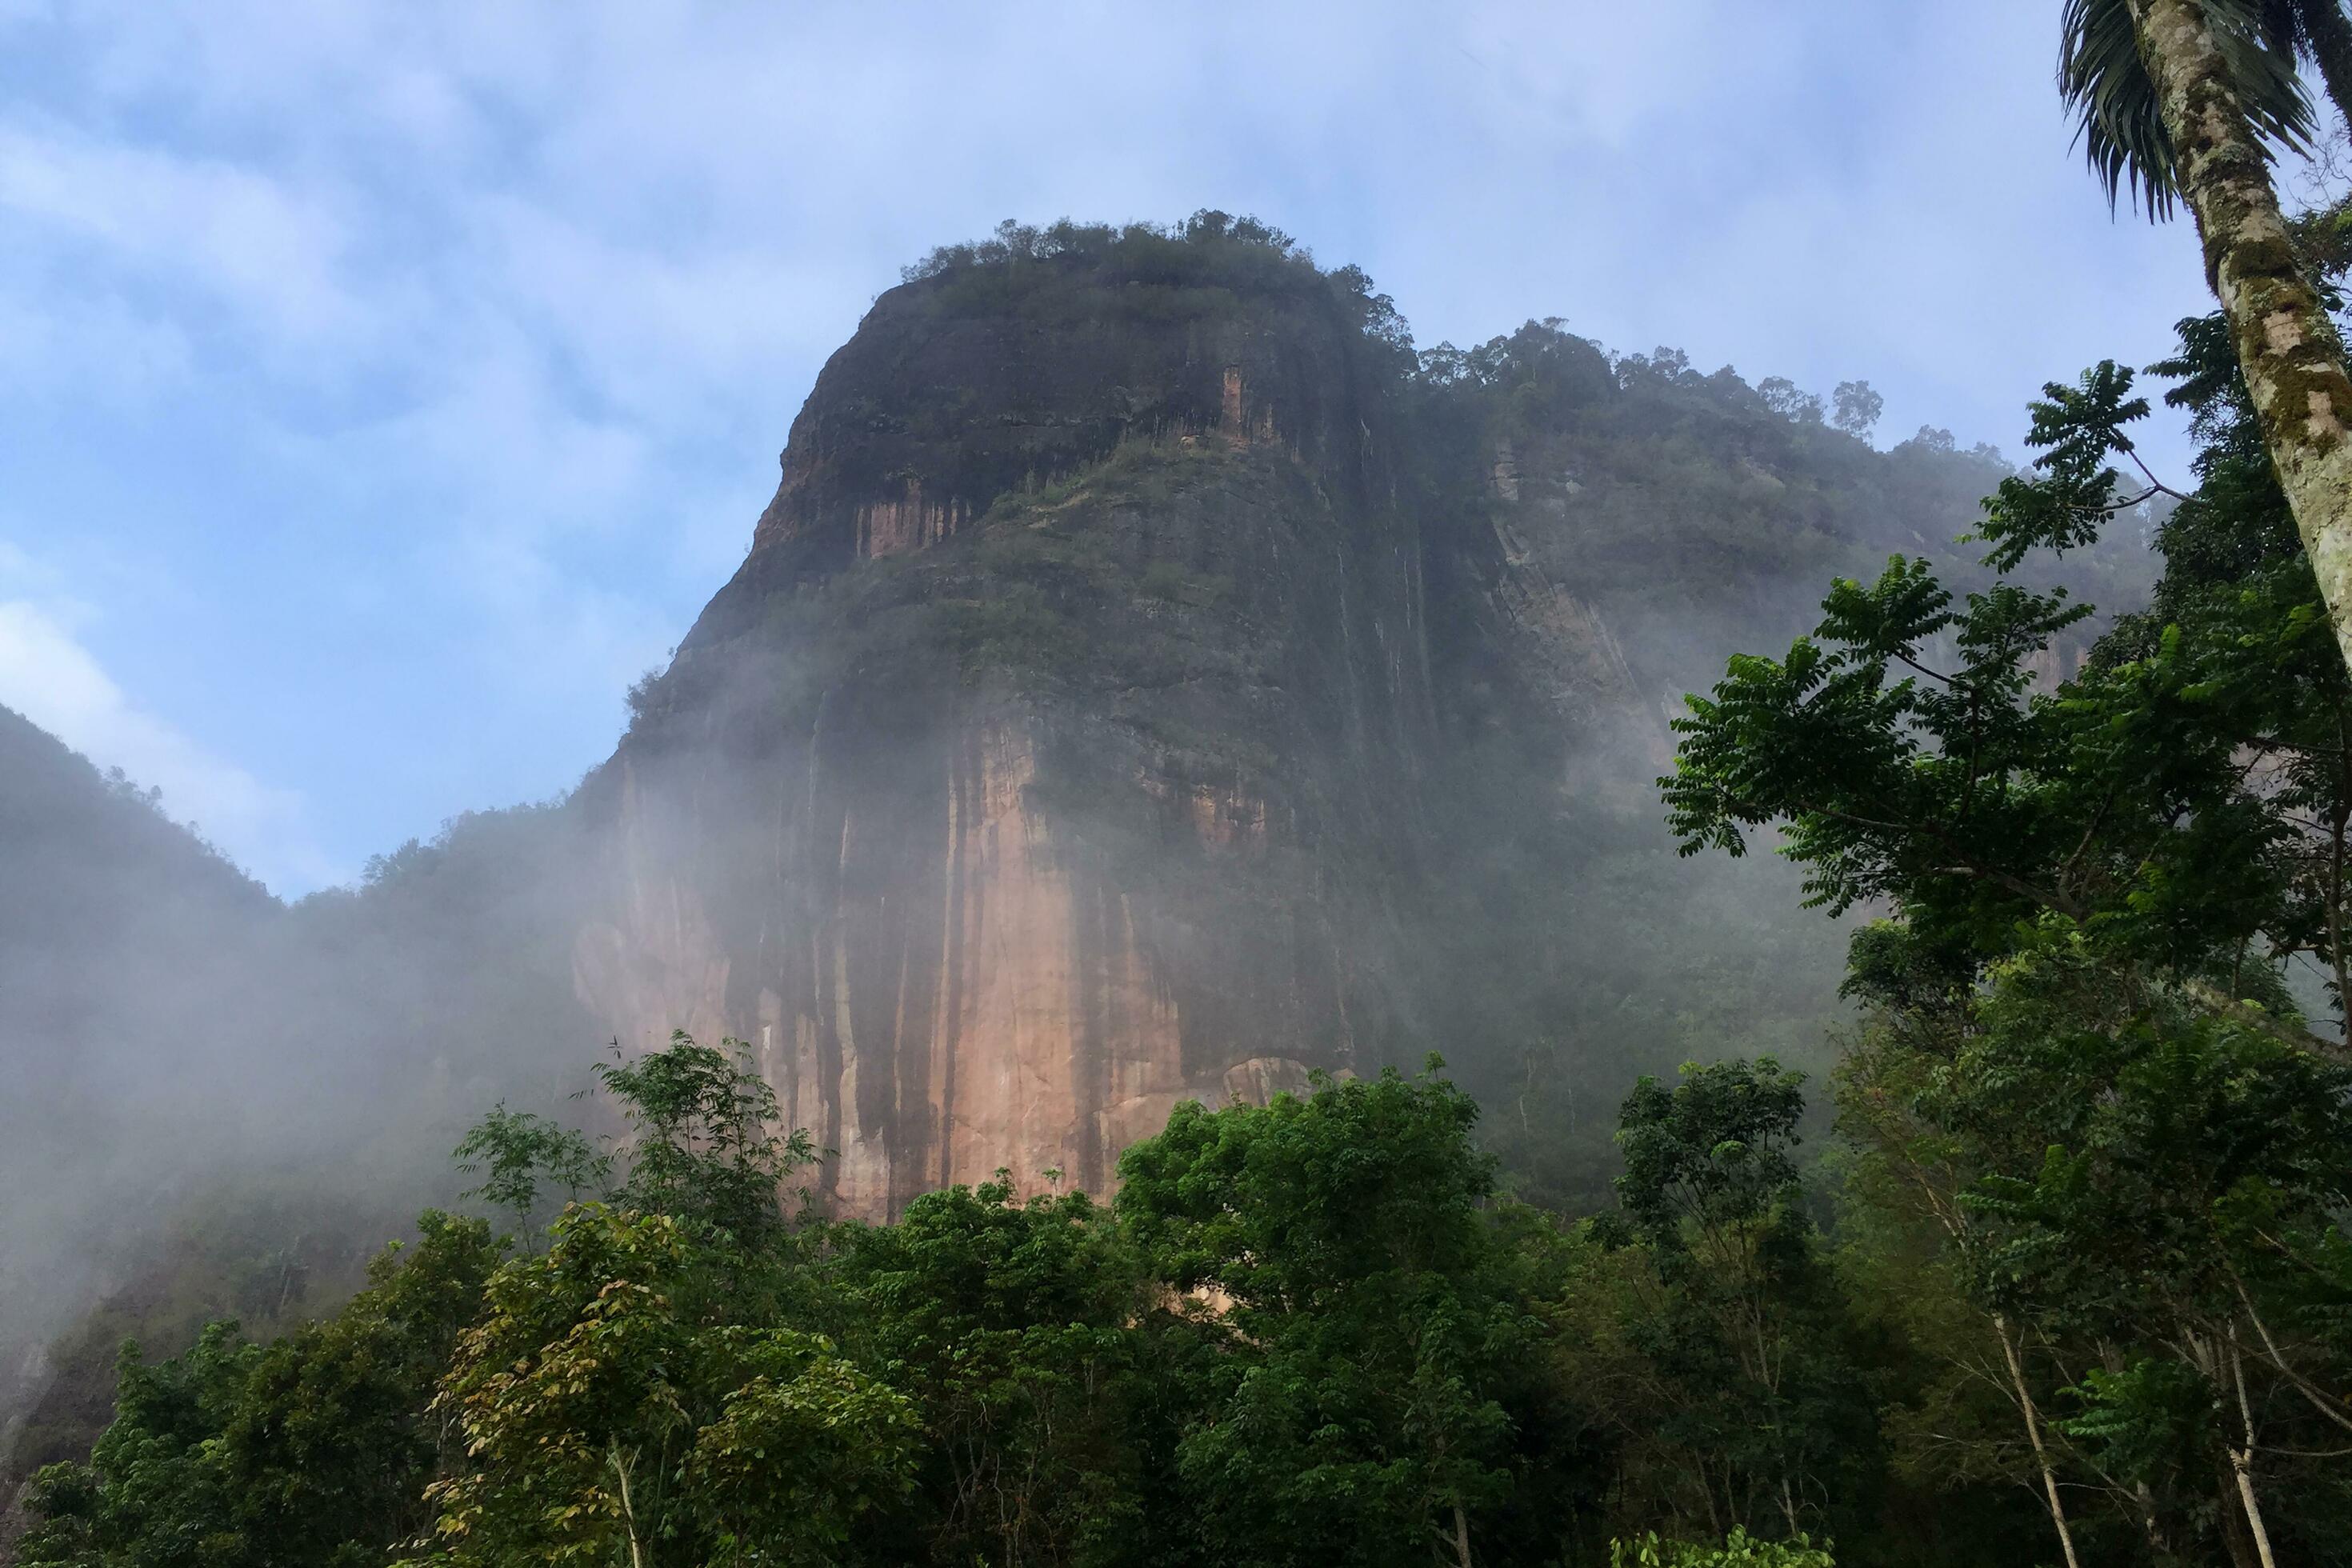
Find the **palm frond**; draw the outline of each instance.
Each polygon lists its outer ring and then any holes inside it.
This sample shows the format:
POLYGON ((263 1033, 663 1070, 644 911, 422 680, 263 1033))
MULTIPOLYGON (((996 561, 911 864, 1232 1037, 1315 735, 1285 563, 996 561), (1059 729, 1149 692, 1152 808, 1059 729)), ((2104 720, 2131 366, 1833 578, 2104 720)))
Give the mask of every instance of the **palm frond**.
MULTIPOLYGON (((2142 60, 2127 0, 2064 0, 2058 80, 2063 100, 2077 120, 2076 142, 2115 206, 2128 192, 2134 205, 2158 220, 2172 216, 2179 195, 2174 147, 2163 122, 2158 93, 2142 60)), ((2296 21, 2274 0, 2200 0, 2237 85, 2240 100, 2269 154, 2274 145, 2299 152, 2309 148, 2315 121, 2295 68, 2296 21)))

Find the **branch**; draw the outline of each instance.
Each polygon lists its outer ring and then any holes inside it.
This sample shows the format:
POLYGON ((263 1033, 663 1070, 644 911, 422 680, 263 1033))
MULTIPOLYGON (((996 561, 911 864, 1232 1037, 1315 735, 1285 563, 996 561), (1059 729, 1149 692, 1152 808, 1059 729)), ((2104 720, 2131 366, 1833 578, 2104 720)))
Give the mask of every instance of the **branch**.
POLYGON ((2341 1042, 2331 1041, 2301 1027, 2285 1023, 2248 1002, 2233 999, 2206 982, 2186 978, 2179 983, 2181 994, 2216 1016, 2241 1024, 2291 1047, 2307 1050, 2332 1060, 2345 1060, 2346 1047, 2341 1042))

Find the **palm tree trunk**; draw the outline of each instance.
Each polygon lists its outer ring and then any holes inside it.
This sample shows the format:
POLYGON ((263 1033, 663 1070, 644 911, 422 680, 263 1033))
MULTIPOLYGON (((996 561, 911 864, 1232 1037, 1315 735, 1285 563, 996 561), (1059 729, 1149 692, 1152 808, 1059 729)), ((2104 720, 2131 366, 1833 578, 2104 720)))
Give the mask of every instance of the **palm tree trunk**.
POLYGON ((2210 284, 2221 303, 2268 447, 2347 662, 2352 664, 2352 381, 2336 330, 2300 270, 2261 144, 2243 110, 2200 0, 2127 0, 2145 67, 2158 93, 2163 118, 2175 151, 2179 188, 2197 221, 2210 284))
POLYGON ((2312 54, 2316 60, 2328 98, 2348 122, 2352 122, 2352 22, 2347 22, 2339 0, 2297 0, 2296 12, 2312 54))

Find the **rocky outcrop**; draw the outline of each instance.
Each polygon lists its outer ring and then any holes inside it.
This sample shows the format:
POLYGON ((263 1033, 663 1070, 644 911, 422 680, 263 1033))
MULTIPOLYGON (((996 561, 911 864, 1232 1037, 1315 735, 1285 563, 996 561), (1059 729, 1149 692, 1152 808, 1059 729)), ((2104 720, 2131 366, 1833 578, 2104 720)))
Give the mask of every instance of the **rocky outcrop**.
POLYGON ((1202 306, 1174 285, 1102 291, 1085 268, 1061 262, 1013 300, 953 276, 893 290, 823 374, 783 457, 784 477, 741 570, 704 615, 614 759, 582 793, 608 847, 609 894, 574 950, 578 994, 629 1045, 655 1046, 675 1027, 747 1041, 792 1119, 830 1149, 820 1193, 841 1213, 887 1215, 919 1192, 1008 1169, 1019 1183, 1107 1186, 1119 1150, 1159 1128, 1179 1099, 1255 1097, 1390 1057, 1409 1034, 1394 982, 1423 857, 1416 796, 1433 726, 1420 538, 1373 433, 1391 418, 1325 279, 1301 267, 1281 286, 1202 306))
MULTIPOLYGON (((819 1194, 843 1212, 883 1216, 940 1184, 990 1177, 1108 1186, 1118 1153, 1183 1098, 1254 1098, 1444 1047, 1473 1089, 1525 1099, 1540 1074, 1588 1065, 1597 1119, 1635 1074, 1682 1059, 1690 965, 1761 945, 1746 913, 1672 868, 1650 781, 1671 763, 1670 716, 1739 648, 1779 648, 1811 624, 1823 581, 1959 533, 1998 467, 1920 442, 1889 452, 1777 415, 1729 372, 1700 376, 1675 354, 1622 361, 1542 323, 1413 374, 1382 300, 1278 247, 1105 238, 1091 247, 951 267, 882 295, 800 411, 748 555, 648 692, 620 750, 572 802, 601 888, 572 947, 576 995, 628 1046, 653 1047, 677 1027, 747 1041, 792 1117, 830 1150, 819 1194)), ((1799 961, 1757 961, 1791 994, 1835 963, 1829 935, 1799 961)))

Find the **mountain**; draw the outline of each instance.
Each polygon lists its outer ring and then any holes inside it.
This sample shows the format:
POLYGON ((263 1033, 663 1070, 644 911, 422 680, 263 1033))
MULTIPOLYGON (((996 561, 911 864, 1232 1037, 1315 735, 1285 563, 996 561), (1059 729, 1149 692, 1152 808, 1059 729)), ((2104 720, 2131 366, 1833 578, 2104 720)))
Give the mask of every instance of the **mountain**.
MULTIPOLYGON (((660 674, 638 688, 617 750, 561 803, 471 815, 372 864, 364 884, 281 906, 131 787, 0 711, 0 1170, 16 1196, 0 1231, 0 1406, 36 1413, 5 1472, 87 1439, 121 1331, 170 1343, 207 1314, 266 1324, 332 1297, 419 1204, 455 1198, 446 1152, 492 1101, 558 1112, 598 1048, 650 1049, 677 1029, 744 1040, 792 1119, 826 1149, 816 1195, 838 1213, 886 1217, 920 1191, 1008 1170, 1023 1186, 1109 1184, 1119 1152, 1189 1096, 1222 1103, 1444 1051, 1522 1193, 1590 1206, 1606 1195, 1614 1109, 1635 1077, 1694 1058, 1769 1049, 1818 1063, 1838 972, 1839 933, 1790 917, 1787 867, 1679 861, 1663 832, 1651 779, 1671 763, 1670 715, 1737 650, 1785 648, 1833 574, 1871 574, 1895 551, 1946 556, 2006 467, 1930 431, 1884 452, 1824 425, 1803 403, 1666 352, 1615 359, 1554 322, 1417 356, 1390 300, 1259 226, 1207 213, 1175 229, 1056 227, 940 251, 878 299, 799 413, 746 555, 660 674), (51 1352, 37 1349, 92 1300, 106 1310, 51 1352)), ((2065 564, 2095 603, 2136 601, 2148 572, 2127 550, 2065 564)))
POLYGON ((6 1561, 5 1500, 37 1465, 82 1452, 110 1409, 114 1352, 126 1334, 161 1349, 184 1342, 207 1318, 237 1317, 257 1332, 331 1306, 356 1285, 368 1256, 406 1229, 421 1205, 455 1197, 446 1154, 467 1123, 501 1094, 543 1102, 560 1098, 598 1038, 571 996, 564 865, 573 858, 563 813, 534 807, 458 818, 434 846, 413 845, 375 864, 365 886, 284 905, 167 814, 159 795, 100 770, 18 714, 0 708, 0 1185, 10 1196, 0 1215, 0 1563, 6 1561))
POLYGON ((1664 861, 1648 781, 1670 758, 1665 715, 1738 647, 1786 646, 1832 571, 1873 571, 1891 550, 1939 550, 2005 468, 1929 437, 1888 452, 1777 411, 1730 372, 1703 377, 1670 352, 1618 362, 1552 324, 1417 363, 1391 305, 1353 268, 1326 273, 1272 233, 1209 214, 1181 232, 1064 228, 944 251, 883 296, 816 380, 742 565, 635 703, 629 734, 572 800, 601 851, 602 892, 575 949, 579 997, 625 1044, 650 1047, 676 1027, 748 1041, 791 1117, 832 1150, 820 1194, 844 1212, 890 1215, 918 1192, 994 1172, 1101 1188, 1124 1144, 1158 1128, 1176 1100, 1255 1095, 1443 1048, 1486 1089, 1533 1076, 1598 990, 1616 1017, 1565 1049, 1610 1104, 1640 1068, 1739 1043, 1687 1040, 1688 994, 1682 1025, 1625 1016, 1748 964, 1727 1000, 1819 1013, 1835 954, 1820 932, 1799 956, 1664 861))

